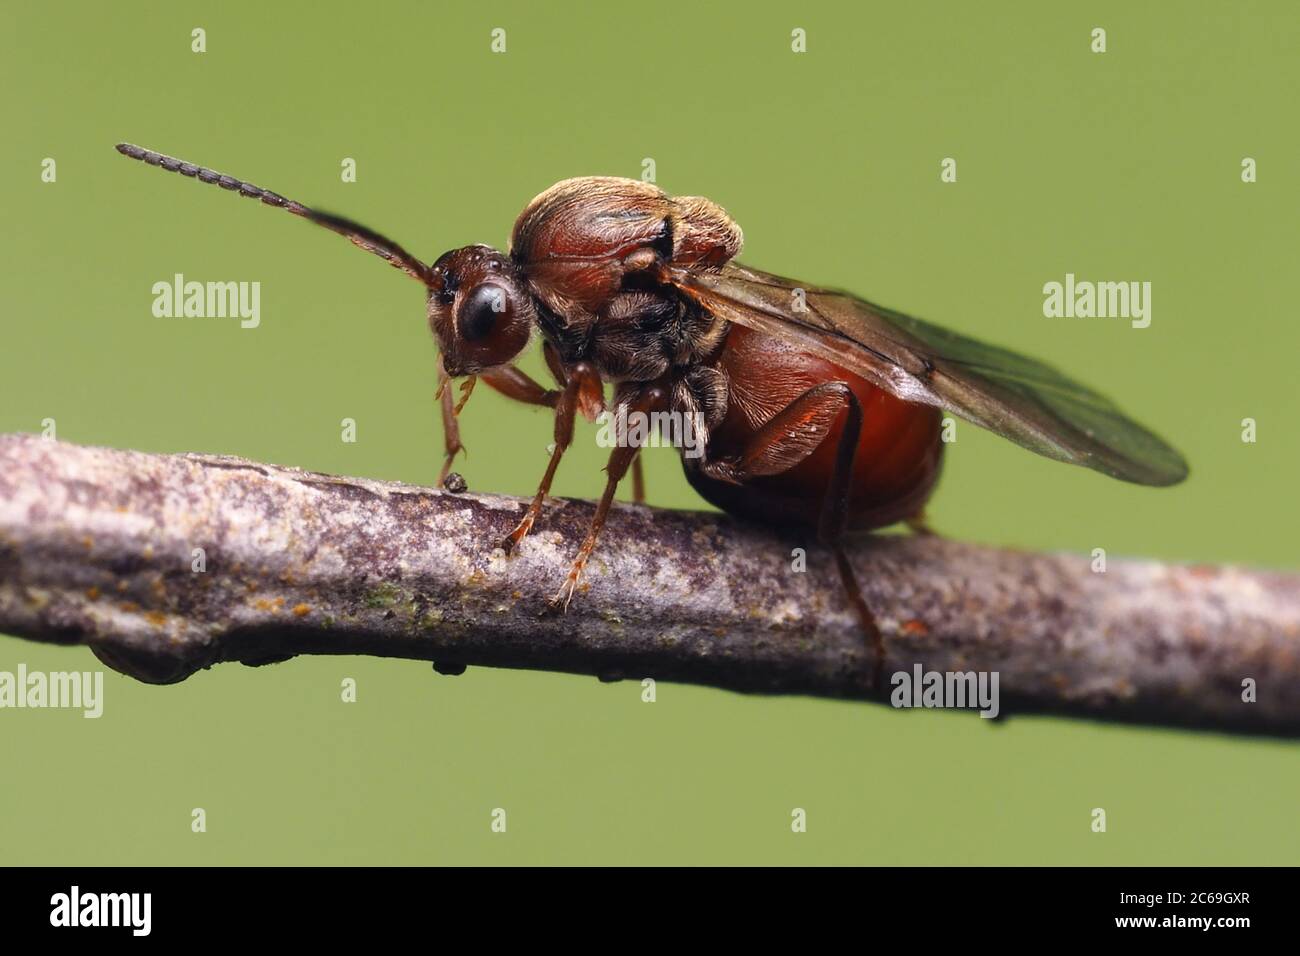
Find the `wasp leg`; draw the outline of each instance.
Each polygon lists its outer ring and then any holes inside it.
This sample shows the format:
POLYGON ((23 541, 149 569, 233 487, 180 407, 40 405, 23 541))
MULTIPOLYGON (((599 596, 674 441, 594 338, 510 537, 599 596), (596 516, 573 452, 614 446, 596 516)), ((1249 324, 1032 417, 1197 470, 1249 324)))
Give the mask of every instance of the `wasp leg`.
POLYGON ((559 400, 561 394, 560 390, 545 388, 516 366, 507 365, 499 368, 491 369, 479 373, 479 377, 492 388, 506 397, 524 404, 554 408, 559 400))
POLYGON ((833 551, 838 571, 847 597, 858 619, 864 634, 875 655, 872 685, 877 690, 883 689, 884 670, 886 655, 883 636, 873 614, 862 593, 860 585, 842 543, 846 527, 852 469, 862 424, 862 409, 855 395, 845 387, 850 400, 848 417, 840 438, 833 477, 824 501, 819 532, 820 541, 833 551))
MULTIPOLYGON (((559 390, 546 389, 513 364, 499 368, 486 370, 479 375, 489 386, 506 397, 525 404, 555 408, 561 394, 559 390)), ((449 472, 456 454, 466 450, 460 439, 457 408, 449 386, 451 381, 440 363, 437 391, 437 396, 440 403, 445 445, 445 457, 438 481, 440 486, 449 472)))
POLYGON ((451 379, 439 360, 437 396, 440 405, 445 451, 443 463, 438 479, 438 484, 440 488, 450 471, 455 456, 465 450, 460 438, 460 431, 454 408, 454 399, 451 393, 450 383, 451 379))
MULTIPOLYGON (((549 602, 550 610, 566 610, 571 600, 610 511, 618 485, 639 453, 640 445, 620 441, 611 453, 606 469, 607 482, 586 537, 559 592, 549 602)), ((616 397, 616 405, 627 405, 629 419, 636 414, 643 415, 666 408, 668 399, 667 391, 657 385, 633 386, 639 390, 616 397)))
POLYGON ((632 464, 633 503, 640 505, 644 504, 646 500, 645 482, 642 461, 642 456, 638 454, 632 464))
MULTIPOLYGON (((593 422, 604 409, 603 383, 598 373, 585 374, 585 379, 580 384, 577 399, 577 409, 587 421, 593 422)), ((561 360, 557 351, 548 341, 543 346, 543 355, 549 369, 560 387, 564 387, 573 373, 573 369, 586 364, 580 363, 566 367, 561 360)))
POLYGON ((534 499, 517 525, 499 544, 508 556, 529 532, 540 514, 562 456, 571 443, 574 429, 575 414, 585 397, 589 401, 593 390, 598 394, 602 391, 601 381, 595 369, 586 363, 578 363, 568 369, 567 381, 555 404, 554 442, 549 462, 534 499))
POLYGON ((741 483, 755 476, 778 474, 798 464, 823 442, 840 413, 848 412, 838 440, 834 470, 823 500, 818 529, 818 539, 832 551, 844 590, 876 659, 873 674, 873 686, 882 687, 885 652, 882 634, 864 597, 842 543, 847 523, 853 467, 863 421, 862 407, 852 389, 843 382, 831 382, 813 387, 797 398, 756 431, 740 454, 733 459, 706 461, 701 465, 702 472, 710 477, 741 483))

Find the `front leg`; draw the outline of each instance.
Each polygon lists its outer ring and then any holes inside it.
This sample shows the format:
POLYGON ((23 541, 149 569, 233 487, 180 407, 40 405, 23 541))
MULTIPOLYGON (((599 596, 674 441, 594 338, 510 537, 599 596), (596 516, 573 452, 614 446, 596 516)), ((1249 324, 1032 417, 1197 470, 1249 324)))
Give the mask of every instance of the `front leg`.
POLYGON ((525 404, 555 408, 561 394, 560 390, 545 388, 515 365, 506 365, 479 373, 480 377, 492 388, 508 398, 525 404))
MULTIPOLYGON (((545 388, 516 366, 507 365, 480 373, 477 377, 482 379, 492 388, 510 399, 526 404, 555 408, 561 394, 559 390, 545 388)), ((456 454, 466 450, 460 439, 458 419, 460 409, 468 395, 467 391, 460 405, 456 404, 450 389, 451 380, 439 359, 437 397, 440 405, 445 447, 445 457, 438 481, 440 487, 449 472, 456 454)))
POLYGON ((603 394, 603 384, 597 371, 587 363, 577 363, 566 370, 567 381, 555 405, 555 419, 554 442, 549 462, 534 499, 518 524, 499 544, 508 556, 529 532, 540 513, 562 456, 572 440, 576 412, 581 407, 601 403, 603 394))
POLYGON ((455 456, 465 450, 460 438, 460 432, 450 387, 451 378, 447 373, 440 357, 439 359, 436 397, 439 402, 443 429, 445 453, 437 484, 441 487, 450 471, 455 456))

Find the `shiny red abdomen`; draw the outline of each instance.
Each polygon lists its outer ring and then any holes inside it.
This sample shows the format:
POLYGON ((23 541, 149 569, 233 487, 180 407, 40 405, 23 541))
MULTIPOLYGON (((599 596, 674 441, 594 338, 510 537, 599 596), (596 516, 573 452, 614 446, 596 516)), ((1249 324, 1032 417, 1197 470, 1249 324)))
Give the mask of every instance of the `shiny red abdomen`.
MULTIPOLYGON (((736 455, 759 427, 814 385, 834 381, 846 382, 862 404, 864 419, 854 464, 847 530, 862 531, 882 527, 919 514, 936 485, 942 461, 941 410, 901 400, 864 379, 781 340, 733 324, 716 364, 728 375, 729 397, 726 419, 710 433, 709 457, 736 455)), ((741 487, 705 477, 687 465, 687 479, 705 499, 731 514, 769 526, 816 531, 823 499, 833 471, 837 446, 847 413, 842 413, 821 445, 807 458, 783 474, 753 478, 741 487)))

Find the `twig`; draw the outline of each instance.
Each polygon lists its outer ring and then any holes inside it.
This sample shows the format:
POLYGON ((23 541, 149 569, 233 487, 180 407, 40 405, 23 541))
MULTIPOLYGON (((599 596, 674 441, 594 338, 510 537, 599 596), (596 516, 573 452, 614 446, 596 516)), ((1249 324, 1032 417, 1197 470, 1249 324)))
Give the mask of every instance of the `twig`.
MULTIPOLYGON (((566 616, 539 614, 563 576, 592 510, 586 502, 555 500, 515 558, 493 548, 522 512, 521 499, 441 492, 396 483, 337 477, 210 455, 159 455, 75 446, 30 436, 0 436, 0 630, 36 640, 88 644, 107 666, 149 682, 173 682, 220 661, 263 663, 298 654, 362 654, 430 660, 445 674, 480 665, 691 682, 742 691, 885 699, 891 689, 871 691, 872 658, 844 599, 828 553, 808 546, 806 573, 793 570, 792 543, 712 514, 617 507, 579 594, 566 616)), ((1300 733, 1300 576, 1240 569, 1112 560, 1103 574, 1082 557, 1011 552, 923 536, 877 536, 854 545, 852 560, 885 636, 888 673, 913 670, 999 672, 1002 713, 1032 711, 1274 734, 1300 733), (1242 701, 1245 679, 1256 681, 1256 702, 1242 701)))

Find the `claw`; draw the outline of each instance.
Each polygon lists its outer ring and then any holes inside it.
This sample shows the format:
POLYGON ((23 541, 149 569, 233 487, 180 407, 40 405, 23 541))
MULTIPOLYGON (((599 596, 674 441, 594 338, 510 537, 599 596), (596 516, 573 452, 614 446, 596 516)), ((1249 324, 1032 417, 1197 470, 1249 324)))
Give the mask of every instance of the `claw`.
POLYGON ((438 486, 442 486, 451 470, 455 458, 457 454, 463 453, 467 454, 467 450, 463 444, 458 444, 457 447, 445 455, 443 464, 437 482, 438 486))
POLYGON ((533 522, 530 518, 526 517, 511 533, 501 540, 499 547, 503 550, 507 557, 511 556, 514 551, 522 540, 530 532, 533 522))
POLYGON ((566 583, 556 595, 547 602, 548 611, 561 614, 567 613, 568 607, 573 595, 573 588, 566 583))
POLYGON ((564 584, 553 598, 548 602, 548 607, 552 612, 566 613, 581 577, 582 567, 575 567, 570 573, 564 584))

